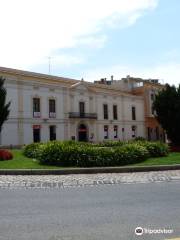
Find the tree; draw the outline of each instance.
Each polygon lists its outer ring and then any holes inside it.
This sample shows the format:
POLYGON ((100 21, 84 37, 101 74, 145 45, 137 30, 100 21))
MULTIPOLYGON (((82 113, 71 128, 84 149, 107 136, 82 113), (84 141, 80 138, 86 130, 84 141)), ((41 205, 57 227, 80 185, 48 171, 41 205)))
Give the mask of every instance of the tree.
POLYGON ((2 77, 0 77, 0 132, 1 134, 3 124, 8 118, 10 111, 10 109, 9 108, 11 103, 10 102, 6 103, 6 98, 7 92, 4 86, 4 81, 6 80, 2 77))
POLYGON ((171 86, 168 84, 166 84, 164 89, 157 94, 154 102, 153 107, 156 112, 156 117, 158 121, 166 132, 168 137, 171 141, 173 146, 179 146, 180 144, 180 85, 176 89, 175 85, 171 86))

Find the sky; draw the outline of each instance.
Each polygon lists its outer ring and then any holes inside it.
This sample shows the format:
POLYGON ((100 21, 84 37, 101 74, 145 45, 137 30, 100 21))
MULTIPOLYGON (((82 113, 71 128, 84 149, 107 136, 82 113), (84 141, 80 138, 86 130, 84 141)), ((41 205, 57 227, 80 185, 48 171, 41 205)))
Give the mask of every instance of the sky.
POLYGON ((75 0, 0 0, 0 27, 1 31, 0 40, 0 66, 13 68, 71 78, 93 81, 102 78, 110 79, 111 74, 117 80, 128 75, 136 77, 149 78, 158 78, 163 83, 180 84, 180 0, 75 0))

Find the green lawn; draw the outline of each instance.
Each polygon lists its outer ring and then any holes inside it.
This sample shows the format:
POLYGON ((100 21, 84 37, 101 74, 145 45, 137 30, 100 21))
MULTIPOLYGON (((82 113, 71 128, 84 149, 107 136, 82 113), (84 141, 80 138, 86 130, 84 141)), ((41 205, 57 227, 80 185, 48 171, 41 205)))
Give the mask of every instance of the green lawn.
POLYGON ((50 166, 41 165, 37 160, 28 158, 23 155, 21 150, 12 150, 12 151, 14 158, 12 160, 4 161, 0 161, 0 169, 60 169, 60 167, 50 166))
POLYGON ((133 165, 143 166, 156 165, 167 165, 180 164, 180 153, 171 153, 166 157, 150 158, 143 162, 136 164, 133 165))
MULTIPOLYGON (((0 161, 0 169, 64 169, 60 167, 51 166, 47 166, 39 164, 37 160, 28 158, 22 155, 22 151, 20 150, 12 150, 14 156, 13 160, 5 161, 0 161)), ((165 165, 180 164, 180 153, 170 153, 169 156, 165 157, 157 158, 150 158, 145 161, 138 164, 128 165, 131 166, 140 166, 159 165, 165 165)))

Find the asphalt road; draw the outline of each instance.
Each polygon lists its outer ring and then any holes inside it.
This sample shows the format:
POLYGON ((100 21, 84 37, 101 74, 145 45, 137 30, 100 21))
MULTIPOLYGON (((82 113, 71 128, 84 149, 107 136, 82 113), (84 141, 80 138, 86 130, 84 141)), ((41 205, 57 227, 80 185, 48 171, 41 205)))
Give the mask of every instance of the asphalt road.
POLYGON ((176 237, 180 237, 180 182, 164 182, 160 183, 146 183, 130 184, 93 186, 58 189, 0 189, 0 240, 88 240, 115 240, 148 239, 167 239, 176 237), (164 229, 173 230, 173 233, 163 234, 144 234, 141 236, 136 236, 134 231, 137 226, 149 229, 164 229))

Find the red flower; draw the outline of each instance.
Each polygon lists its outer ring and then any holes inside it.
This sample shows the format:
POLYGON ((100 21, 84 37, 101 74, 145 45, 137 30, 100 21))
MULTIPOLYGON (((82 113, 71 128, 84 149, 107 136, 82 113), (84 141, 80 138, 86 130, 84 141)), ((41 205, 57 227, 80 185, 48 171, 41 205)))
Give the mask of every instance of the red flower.
POLYGON ((0 160, 9 160, 13 158, 13 154, 8 150, 4 149, 0 149, 0 160))

